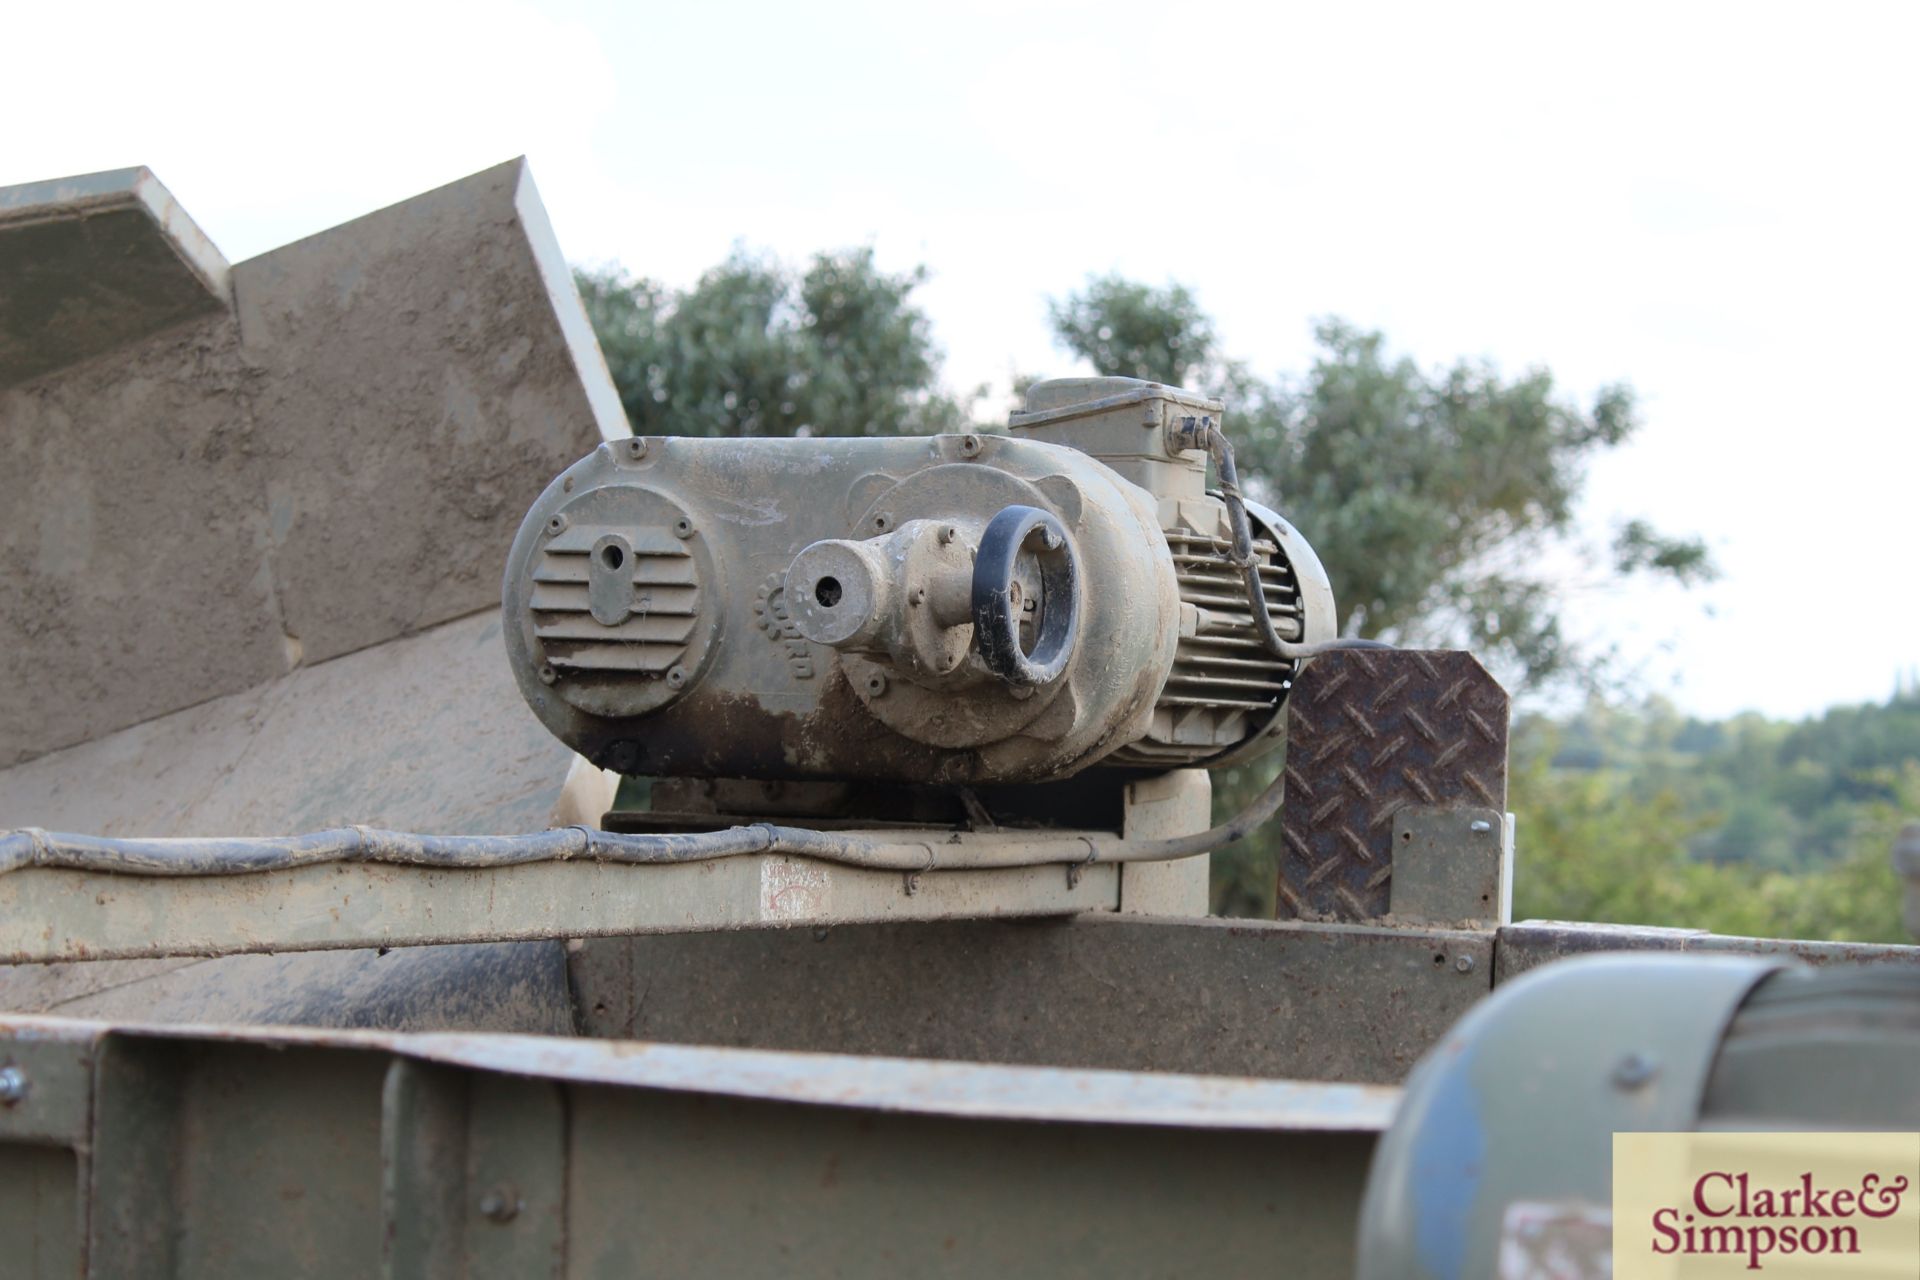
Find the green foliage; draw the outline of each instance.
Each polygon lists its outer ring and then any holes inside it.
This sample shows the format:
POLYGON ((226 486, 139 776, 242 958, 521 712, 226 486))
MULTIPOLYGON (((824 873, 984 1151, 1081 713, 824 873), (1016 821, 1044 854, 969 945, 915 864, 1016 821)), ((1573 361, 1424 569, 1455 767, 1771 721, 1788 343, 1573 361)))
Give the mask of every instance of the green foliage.
POLYGON ((1888 857, 1899 826, 1920 816, 1920 699, 1906 694, 1879 706, 1837 709, 1796 726, 1745 716, 1711 725, 1681 720, 1657 702, 1637 712, 1595 706, 1561 726, 1537 718, 1520 726, 1510 801, 1518 815, 1515 916, 1693 927, 1734 934, 1843 940, 1906 941, 1900 922, 1900 887, 1888 857))
MULTIPOLYGON (((1590 458, 1629 439, 1638 424, 1634 395, 1624 384, 1605 387, 1583 408, 1557 393, 1551 373, 1539 368, 1509 380, 1486 362, 1462 361, 1431 372, 1388 350, 1383 336, 1330 318, 1315 328, 1319 352, 1306 376, 1263 385, 1238 364, 1221 361, 1215 330, 1188 289, 1177 284, 1157 289, 1108 275, 1049 305, 1056 341, 1101 372, 1197 386, 1228 401, 1228 426, 1248 486, 1308 532, 1333 580, 1345 633, 1470 646, 1511 676, 1533 683, 1568 676, 1595 682, 1599 662, 1571 646, 1559 621, 1563 588, 1537 568, 1548 549, 1573 543, 1575 506, 1590 458)), ((1660 534, 1645 520, 1634 520, 1616 536, 1611 565, 1616 573, 1648 572, 1694 584, 1715 572, 1704 543, 1660 534)))
POLYGON ((1103 375, 1133 377, 1185 387, 1190 375, 1205 370, 1216 358, 1213 325, 1187 287, 1175 283, 1159 290, 1112 274, 1091 278, 1082 291, 1048 303, 1048 315, 1060 345, 1089 362, 1103 375))
POLYGON ((635 433, 746 436, 811 435, 882 435, 948 429, 965 424, 962 407, 938 390, 938 360, 926 317, 911 297, 927 277, 924 268, 893 276, 878 269, 868 248, 817 254, 803 273, 739 250, 682 293, 613 269, 576 273, 580 291, 635 433))
MULTIPOLYGON (((1253 392, 1235 426, 1243 468, 1261 479, 1279 508, 1309 534, 1333 579, 1346 633, 1469 646, 1519 682, 1594 676, 1596 660, 1573 649, 1560 623, 1564 586, 1537 567, 1553 548, 1575 546, 1574 513, 1592 455, 1628 440, 1637 424, 1632 392, 1624 386, 1605 387, 1584 409, 1557 393, 1551 373, 1539 368, 1510 379, 1485 362, 1461 361, 1432 373, 1389 351, 1381 334, 1326 320, 1315 329, 1320 352, 1305 377, 1253 392)), ((1712 575, 1707 552, 1698 541, 1663 537, 1638 520, 1622 536, 1614 558, 1617 571, 1654 571, 1692 582, 1712 575)))
MULTIPOLYGON (((1665 789, 1681 795, 1704 822, 1686 844, 1690 855, 1702 861, 1786 872, 1821 871, 1846 858, 1866 816, 1906 803, 1906 774, 1920 758, 1920 694, 1903 692, 1880 704, 1835 708, 1794 725, 1747 714, 1716 723, 1684 719, 1658 699, 1629 710, 1596 703, 1545 732, 1556 771, 1629 777, 1640 798, 1665 789)), ((1522 726, 1527 738, 1543 737, 1540 720, 1522 726)))
POLYGON ((1628 522, 1617 534, 1613 544, 1616 569, 1623 574, 1649 570, 1667 574, 1686 586, 1710 580, 1715 575, 1711 559, 1703 543, 1696 539, 1676 538, 1658 533, 1644 520, 1636 519, 1628 522))

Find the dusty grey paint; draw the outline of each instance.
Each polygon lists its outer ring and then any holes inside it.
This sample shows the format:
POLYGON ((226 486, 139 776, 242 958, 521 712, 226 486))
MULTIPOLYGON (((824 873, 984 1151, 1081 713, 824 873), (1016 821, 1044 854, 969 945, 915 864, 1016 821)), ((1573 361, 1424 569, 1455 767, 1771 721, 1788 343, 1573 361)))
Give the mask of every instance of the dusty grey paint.
POLYGON ((1138 1070, 1392 1083, 1490 986, 1490 934, 1268 922, 1083 916, 1058 922, 962 922, 588 940, 578 944, 570 965, 584 1031, 589 1035, 801 1050, 1138 1070))
MULTIPOLYGON (((260 684, 297 666, 360 649, 497 603, 500 565, 520 515, 552 474, 622 426, 598 350, 586 350, 577 296, 554 282, 555 247, 523 161, 514 161, 230 268, 233 310, 221 309, 0 392, 0 632, 14 639, 0 650, 0 767, 260 684)), ((84 257, 73 264, 81 286, 110 285, 84 257)))
POLYGON ((0 1008, 10 1012, 151 1023, 215 1023, 379 1029, 397 1031, 457 1030, 569 1035, 574 1029, 562 943, 549 941, 234 957, 0 966, 0 1008))
POLYGON ((220 253, 146 168, 131 168, 0 188, 0 357, 0 388, 6 388, 100 355, 194 317, 224 308, 228 295, 228 265, 220 253))
POLYGON ((297 670, 248 691, 217 699, 0 771, 0 828, 30 826, 112 836, 267 835, 356 823, 455 834, 540 830, 549 823, 572 757, 527 711, 506 667, 497 615, 488 611, 379 647, 297 670))
POLYGON ((515 160, 234 266, 234 290, 244 349, 260 380, 250 413, 274 434, 275 456, 264 494, 272 539, 272 567, 284 625, 314 662, 497 602, 500 571, 520 518, 554 473, 623 424, 592 396, 582 376, 605 378, 604 364, 576 357, 558 310, 578 297, 555 297, 521 207, 538 202, 524 161, 515 160))
POLYGON ((0 648, 0 766, 268 680, 289 668, 288 648, 278 623, 267 522, 251 472, 262 433, 243 408, 247 371, 231 316, 223 312, 178 327, 107 357, 0 394, 0 629, 10 640, 0 648))
POLYGON ((630 774, 799 779, 881 778, 915 782, 1033 781, 1069 775, 1143 732, 1178 638, 1179 600, 1152 497, 1077 450, 1017 439, 960 434, 918 438, 749 439, 651 438, 604 444, 551 481, 522 524, 507 562, 504 613, 514 672, 529 703, 556 734, 596 764, 630 774), (897 538, 972 574, 971 545, 985 521, 1014 504, 1053 511, 1071 533, 1081 563, 1080 642, 1061 676, 1030 695, 1010 688, 967 651, 972 624, 938 627, 913 591, 931 585, 874 572, 887 583, 888 619, 902 634, 924 628, 956 665, 911 662, 912 645, 836 648, 805 638, 788 577, 812 543, 875 535, 874 558, 903 555, 897 538), (595 568, 606 553, 620 557, 614 570, 595 568), (613 597, 594 603, 600 581, 613 597))

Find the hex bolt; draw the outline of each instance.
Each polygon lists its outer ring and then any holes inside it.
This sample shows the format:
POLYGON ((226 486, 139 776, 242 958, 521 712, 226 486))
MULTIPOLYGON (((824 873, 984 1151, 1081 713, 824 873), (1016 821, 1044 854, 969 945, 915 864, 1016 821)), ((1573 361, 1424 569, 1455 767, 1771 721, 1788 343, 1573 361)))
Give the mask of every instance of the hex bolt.
POLYGON ((481 1197, 478 1207, 482 1216, 497 1224, 503 1224, 512 1220, 522 1210, 522 1202, 516 1190, 510 1186, 503 1185, 489 1190, 481 1197))
POLYGON ((1470 824, 1470 830, 1475 833, 1485 833, 1492 830, 1492 825, 1490 821, 1483 819, 1475 819, 1470 824))
POLYGON ((0 1069, 0 1104, 10 1107, 19 1103, 25 1099, 30 1087, 28 1077, 18 1066, 10 1065, 0 1069))
POLYGON ((691 537, 694 531, 694 524, 688 519, 683 517, 674 523, 673 530, 676 537, 684 540, 691 537))
POLYGON ((977 456, 982 451, 982 441, 978 435, 969 433, 961 436, 959 444, 959 452, 963 457, 970 458, 977 456))
POLYGON ((1475 958, 1469 954, 1463 954, 1455 957, 1454 966, 1457 972, 1464 974, 1472 972, 1475 967, 1475 958))
POLYGON ((869 676, 866 682, 866 689, 869 695, 875 697, 883 695, 886 691, 888 686, 886 678, 880 674, 876 673, 869 676))
POLYGON ((679 689, 684 687, 689 679, 683 666, 675 665, 667 671, 665 679, 668 685, 674 689, 679 689))
POLYGON ((1654 1059, 1639 1051, 1633 1051, 1621 1058, 1615 1066, 1609 1079, 1615 1088, 1624 1092, 1636 1091, 1648 1085, 1658 1074, 1658 1064, 1654 1059))

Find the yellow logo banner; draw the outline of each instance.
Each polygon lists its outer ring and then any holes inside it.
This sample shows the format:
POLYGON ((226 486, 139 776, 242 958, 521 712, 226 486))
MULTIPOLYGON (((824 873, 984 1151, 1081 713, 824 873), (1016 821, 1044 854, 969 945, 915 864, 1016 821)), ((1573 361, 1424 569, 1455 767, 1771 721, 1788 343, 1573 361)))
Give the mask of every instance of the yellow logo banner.
POLYGON ((1613 1140, 1612 1262, 1615 1280, 1691 1280, 1695 1277, 1857 1277, 1863 1280, 1920 1279, 1920 1133, 1616 1133, 1613 1140))

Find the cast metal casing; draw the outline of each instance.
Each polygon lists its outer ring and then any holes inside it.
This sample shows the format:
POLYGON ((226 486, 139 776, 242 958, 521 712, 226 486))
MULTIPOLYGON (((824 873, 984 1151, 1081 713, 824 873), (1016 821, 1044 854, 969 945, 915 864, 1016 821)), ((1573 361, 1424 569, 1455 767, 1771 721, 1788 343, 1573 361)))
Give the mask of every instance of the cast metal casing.
MULTIPOLYGON (((532 709, 551 731, 595 764, 629 774, 776 779, 862 779, 936 783, 1035 782, 1067 777, 1147 733, 1179 640, 1181 612, 1174 562, 1159 523, 1156 497, 1080 450, 1036 440, 969 434, 913 438, 723 439, 668 437, 609 442, 556 478, 529 511, 509 555, 502 592, 506 643, 515 676, 532 709), (1037 600, 1036 609, 1077 608, 1077 636, 1059 678, 1023 689, 982 671, 976 652, 944 671, 913 664, 877 645, 839 650, 805 637, 788 598, 788 573, 803 550, 828 539, 878 547, 913 529, 962 531, 966 541, 1008 507, 1027 507, 1054 518, 1069 536, 1078 567, 1074 601, 1037 600)), ((952 629, 964 643, 972 624, 952 629)))

